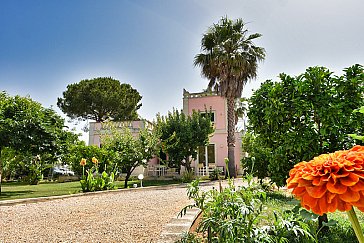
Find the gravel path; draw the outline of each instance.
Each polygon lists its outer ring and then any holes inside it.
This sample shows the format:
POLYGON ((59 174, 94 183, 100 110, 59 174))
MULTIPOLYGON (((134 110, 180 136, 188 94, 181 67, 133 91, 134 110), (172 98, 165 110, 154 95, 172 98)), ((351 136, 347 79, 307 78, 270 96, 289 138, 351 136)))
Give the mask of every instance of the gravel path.
MULTIPOLYGON (((186 187, 160 187, 152 189, 148 188, 139 190, 123 190, 115 192, 94 194, 78 197, 72 197, 42 202, 15 205, 11 206, 0 206, 0 242, 97 242, 123 242, 127 243, 142 242, 157 242, 163 227, 174 217, 179 213, 182 208, 190 203, 186 194, 186 187)), ((203 186, 204 190, 211 189, 212 184, 203 186)), ((236 181, 236 185, 240 185, 242 181, 236 181)), ((218 182, 213 185, 218 189, 218 182)))
POLYGON ((75 197, 43 202, 0 207, 0 242, 124 242, 128 243, 139 242, 156 242, 161 232, 163 226, 185 206, 189 203, 186 193, 186 188, 176 188, 145 190, 136 190, 122 191, 115 193, 96 194, 82 197, 75 197))

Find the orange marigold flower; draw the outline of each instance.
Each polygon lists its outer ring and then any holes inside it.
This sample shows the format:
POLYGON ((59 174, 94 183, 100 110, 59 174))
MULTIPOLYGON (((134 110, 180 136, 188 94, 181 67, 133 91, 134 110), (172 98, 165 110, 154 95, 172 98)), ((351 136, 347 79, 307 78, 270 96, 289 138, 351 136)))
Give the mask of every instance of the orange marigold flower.
POLYGON ((97 160, 94 156, 92 159, 92 162, 95 164, 99 163, 98 162, 98 158, 97 160))
POLYGON ((84 158, 82 158, 80 162, 81 167, 82 166, 85 166, 86 164, 86 159, 84 158))
POLYGON ((295 165, 293 169, 289 172, 289 177, 287 180, 287 188, 293 189, 292 194, 301 201, 301 205, 308 210, 312 210, 315 213, 321 215, 328 212, 333 212, 337 210, 344 211, 349 211, 355 205, 358 209, 364 212, 364 146, 358 145, 349 150, 339 151, 328 154, 323 154, 315 158, 308 162, 301 162, 295 165))

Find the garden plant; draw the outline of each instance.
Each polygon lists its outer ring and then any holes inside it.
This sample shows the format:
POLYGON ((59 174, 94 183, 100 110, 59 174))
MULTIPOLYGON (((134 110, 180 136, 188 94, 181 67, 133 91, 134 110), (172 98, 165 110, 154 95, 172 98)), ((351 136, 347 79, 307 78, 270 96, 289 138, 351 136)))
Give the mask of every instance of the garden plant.
POLYGON ((350 221, 357 237, 360 243, 364 242, 364 237, 354 209, 355 205, 360 211, 364 211, 364 146, 358 145, 349 150, 336 151, 335 153, 323 154, 315 158, 308 162, 303 161, 295 165, 290 172, 290 177, 287 181, 288 188, 293 189, 292 193, 301 201, 301 205, 319 215, 326 213, 331 213, 337 210, 347 212, 350 221))
POLYGON ((238 242, 315 242, 317 237, 313 232, 313 230, 298 210, 280 210, 277 208, 271 213, 267 208, 267 193, 261 188, 260 184, 255 182, 252 176, 247 176, 248 184, 242 187, 235 187, 233 180, 229 180, 227 188, 213 189, 209 191, 204 191, 200 189, 198 180, 193 181, 188 188, 188 196, 194 200, 193 204, 186 207, 180 213, 181 217, 188 208, 195 207, 201 209, 202 219, 197 229, 198 235, 194 236, 188 234, 179 242, 225 242, 229 243, 238 242))
POLYGON ((100 175, 99 170, 99 162, 97 158, 93 157, 92 160, 93 166, 85 172, 88 174, 85 176, 84 166, 85 166, 87 162, 86 159, 82 158, 80 164, 83 168, 83 172, 82 177, 80 181, 82 190, 84 192, 88 192, 104 190, 109 190, 116 189, 116 186, 114 184, 114 172, 111 172, 110 175, 105 171, 103 171, 100 175))

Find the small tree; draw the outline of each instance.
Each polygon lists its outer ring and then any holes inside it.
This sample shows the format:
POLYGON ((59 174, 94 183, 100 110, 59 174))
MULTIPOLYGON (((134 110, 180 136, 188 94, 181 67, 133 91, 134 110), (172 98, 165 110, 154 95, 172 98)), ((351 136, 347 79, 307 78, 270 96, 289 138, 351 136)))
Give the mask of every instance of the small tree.
POLYGON ((355 65, 345 69, 343 76, 335 76, 325 67, 308 67, 305 73, 295 77, 284 74, 280 74, 280 82, 265 81, 259 89, 255 91, 249 101, 249 109, 248 113, 250 128, 262 149, 267 149, 266 157, 260 157, 260 164, 265 166, 265 170, 278 185, 284 185, 289 171, 295 164, 301 161, 307 161, 321 154, 349 148, 356 142, 347 135, 363 131, 363 114, 352 111, 364 104, 363 96, 364 88, 364 74, 362 65, 355 65))
MULTIPOLYGON (((59 116, 53 109, 42 107, 40 103, 34 101, 28 97, 16 96, 12 97, 3 92, 0 95, 0 153, 6 147, 16 149, 18 153, 32 157, 29 161, 33 163, 35 156, 40 155, 41 159, 56 160, 66 151, 68 144, 76 141, 78 136, 64 130, 64 119, 59 116)), ((0 184, 2 175, 2 162, 0 162, 0 184)), ((28 169, 36 169, 37 166, 30 167, 28 169)), ((1 192, 1 183, 0 185, 0 194, 1 192)))
POLYGON ((271 153, 271 148, 264 147, 261 143, 263 143, 259 139, 254 136, 254 134, 247 132, 242 137, 242 150, 248 153, 248 157, 244 157, 242 160, 242 166, 246 169, 248 173, 252 173, 253 175, 258 177, 259 179, 263 179, 268 176, 268 169, 269 157, 271 153))
POLYGON ((148 161, 159 151, 158 146, 158 138, 155 134, 150 131, 146 129, 141 130, 134 137, 130 129, 126 128, 119 130, 113 127, 110 134, 106 134, 101 137, 102 143, 105 149, 111 150, 111 155, 113 162, 118 170, 126 173, 125 182, 124 187, 126 188, 131 175, 134 170, 139 166, 147 166, 148 161))
POLYGON ((168 162, 170 167, 177 167, 184 166, 188 172, 191 172, 191 162, 196 159, 198 147, 207 145, 209 141, 209 135, 214 131, 212 126, 210 117, 203 116, 195 110, 192 115, 188 116, 175 110, 171 112, 165 117, 157 115, 157 121, 156 128, 157 132, 160 136, 162 145, 162 149, 164 153, 168 154, 168 162))
POLYGON ((79 118, 84 120, 91 119, 100 122, 104 121, 108 119, 115 120, 133 120, 138 119, 137 111, 141 106, 140 101, 142 97, 137 90, 132 88, 129 84, 121 83, 117 80, 107 77, 100 77, 89 80, 83 80, 78 83, 71 84, 67 86, 67 90, 63 94, 63 98, 58 98, 57 106, 66 114, 73 119, 79 118))

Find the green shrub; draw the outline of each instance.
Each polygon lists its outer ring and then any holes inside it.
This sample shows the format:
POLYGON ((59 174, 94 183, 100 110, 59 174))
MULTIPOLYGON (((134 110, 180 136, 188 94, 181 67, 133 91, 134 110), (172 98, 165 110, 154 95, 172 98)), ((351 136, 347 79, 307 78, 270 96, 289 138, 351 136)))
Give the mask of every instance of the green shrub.
POLYGON ((258 183, 256 183, 249 177, 247 186, 237 188, 234 184, 232 180, 229 180, 229 186, 218 191, 214 189, 209 191, 204 191, 200 190, 198 181, 194 181, 189 185, 187 195, 194 200, 194 204, 187 206, 181 211, 181 215, 186 212, 187 208, 196 207, 202 210, 203 218, 198 227, 197 231, 202 233, 207 234, 207 242, 272 242, 314 242, 314 238, 310 232, 310 226, 295 214, 278 211, 274 212, 274 217, 270 217, 265 210, 266 194, 258 183))
POLYGON ((210 180, 218 180, 219 178, 222 174, 222 170, 218 168, 215 168, 209 175, 210 180))
POLYGON ((114 174, 112 171, 109 176, 105 171, 103 173, 99 174, 95 171, 95 177, 91 169, 87 172, 87 177, 84 178, 80 180, 81 186, 83 192, 88 192, 105 190, 109 190, 116 189, 116 187, 114 184, 114 174))
POLYGON ((184 183, 188 183, 192 182, 195 178, 195 175, 193 171, 187 172, 189 171, 184 171, 182 174, 181 178, 181 182, 184 183))
POLYGON ((104 171, 100 174, 98 170, 99 166, 98 161, 94 156, 92 159, 94 165, 89 169, 87 171, 87 175, 85 178, 84 171, 84 166, 86 165, 86 160, 82 158, 81 163, 80 163, 83 167, 82 179, 80 180, 81 186, 83 192, 88 192, 105 190, 109 190, 116 189, 116 187, 114 184, 114 172, 111 172, 110 175, 104 171))
POLYGON ((176 243, 199 243, 203 242, 194 234, 190 233, 183 233, 181 239, 175 242, 176 243))

